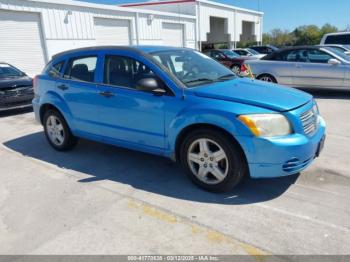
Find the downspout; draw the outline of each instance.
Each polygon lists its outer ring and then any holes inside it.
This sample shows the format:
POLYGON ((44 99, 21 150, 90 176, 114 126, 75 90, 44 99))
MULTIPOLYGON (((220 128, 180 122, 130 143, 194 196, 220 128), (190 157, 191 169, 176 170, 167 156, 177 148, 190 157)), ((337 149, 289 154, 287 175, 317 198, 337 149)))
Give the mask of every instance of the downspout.
POLYGON ((199 51, 202 51, 202 45, 201 36, 200 23, 201 19, 200 12, 200 2, 197 2, 197 19, 196 24, 198 35, 198 45, 199 51))
POLYGON ((237 47, 236 45, 237 45, 236 41, 237 25, 237 18, 236 20, 237 15, 237 11, 235 8, 234 13, 234 38, 233 36, 234 44, 234 49, 238 48, 237 47))
POLYGON ((260 41, 261 39, 260 44, 263 45, 263 15, 261 15, 260 20, 260 41))
POLYGON ((138 45, 140 45, 140 41, 139 30, 139 14, 137 11, 135 14, 135 23, 136 43, 138 45))

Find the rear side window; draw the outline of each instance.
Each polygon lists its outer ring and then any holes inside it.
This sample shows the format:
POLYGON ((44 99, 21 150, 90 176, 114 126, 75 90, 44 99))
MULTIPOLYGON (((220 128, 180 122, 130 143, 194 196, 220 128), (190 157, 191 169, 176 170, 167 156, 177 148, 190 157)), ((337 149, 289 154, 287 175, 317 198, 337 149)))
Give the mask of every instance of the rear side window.
POLYGON ((74 58, 70 59, 69 63, 65 71, 64 78, 81 81, 90 82, 94 82, 94 76, 96 68, 97 60, 97 56, 84 56, 86 57, 82 57, 74 58))
POLYGON ((47 74, 51 77, 56 78, 60 77, 61 71, 63 67, 64 63, 64 61, 60 61, 62 62, 58 62, 52 65, 48 68, 47 74))

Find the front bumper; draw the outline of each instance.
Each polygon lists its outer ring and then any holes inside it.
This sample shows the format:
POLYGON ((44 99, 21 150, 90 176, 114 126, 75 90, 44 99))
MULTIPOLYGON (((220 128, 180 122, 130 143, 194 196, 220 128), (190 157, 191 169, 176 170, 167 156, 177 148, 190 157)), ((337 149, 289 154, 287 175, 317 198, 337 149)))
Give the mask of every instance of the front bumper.
POLYGON ((30 93, 29 94, 17 95, 10 96, 6 96, 0 95, 0 111, 4 111, 29 107, 31 106, 31 102, 33 98, 34 95, 30 93))
POLYGON ((324 120, 320 116, 320 122, 317 132, 311 136, 303 135, 305 134, 296 133, 289 136, 276 138, 240 137, 240 141, 247 158, 251 178, 265 178, 280 177, 295 174, 303 170, 309 166, 317 156, 321 142, 325 137, 325 128, 326 128, 324 120))

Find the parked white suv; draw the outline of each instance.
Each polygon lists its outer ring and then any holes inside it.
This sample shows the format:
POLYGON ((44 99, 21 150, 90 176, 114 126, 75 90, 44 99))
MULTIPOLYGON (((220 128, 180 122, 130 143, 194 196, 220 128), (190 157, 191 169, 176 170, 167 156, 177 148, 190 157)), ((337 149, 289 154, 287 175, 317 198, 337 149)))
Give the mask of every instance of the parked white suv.
POLYGON ((336 44, 341 45, 345 45, 350 46, 350 32, 341 32, 337 33, 333 33, 325 34, 321 40, 321 45, 336 44))

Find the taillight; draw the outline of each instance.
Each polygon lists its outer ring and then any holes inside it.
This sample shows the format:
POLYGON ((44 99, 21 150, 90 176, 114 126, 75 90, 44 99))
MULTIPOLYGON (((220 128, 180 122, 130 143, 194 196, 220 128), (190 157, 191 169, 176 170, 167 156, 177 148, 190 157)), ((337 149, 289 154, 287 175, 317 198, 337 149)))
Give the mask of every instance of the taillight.
POLYGON ((35 94, 38 94, 38 90, 37 85, 38 75, 36 75, 33 80, 33 89, 35 94))
POLYGON ((242 64, 241 67, 240 71, 242 72, 246 72, 248 69, 248 67, 244 64, 242 64))

